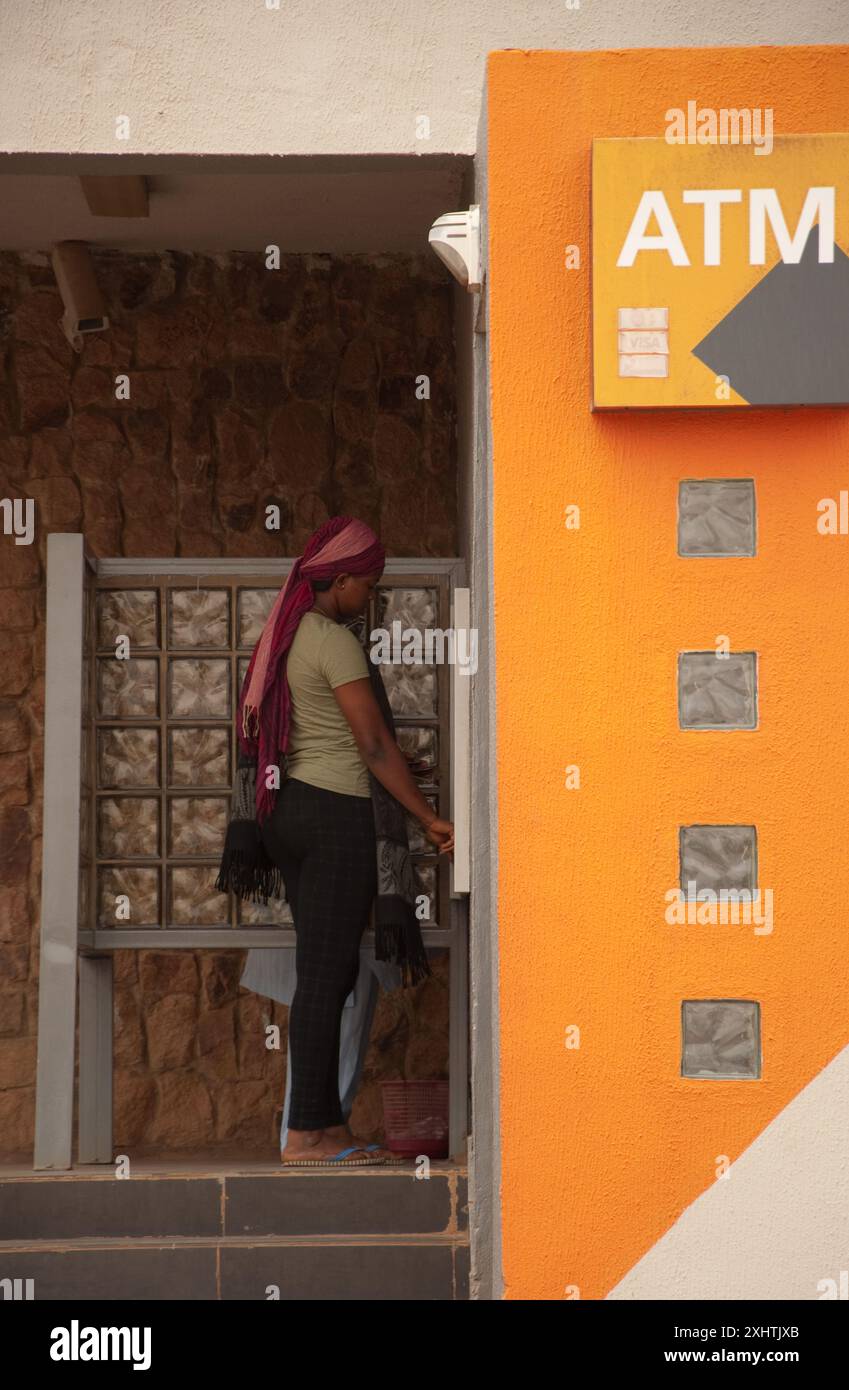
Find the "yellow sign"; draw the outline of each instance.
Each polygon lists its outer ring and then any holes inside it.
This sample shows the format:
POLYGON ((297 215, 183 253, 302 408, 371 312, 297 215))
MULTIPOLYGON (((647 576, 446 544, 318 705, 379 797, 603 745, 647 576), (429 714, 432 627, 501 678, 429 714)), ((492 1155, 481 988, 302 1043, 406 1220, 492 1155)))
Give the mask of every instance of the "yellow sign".
POLYGON ((595 140, 592 159, 593 408, 700 407, 849 404, 849 135, 777 136, 767 146, 747 143, 703 143, 711 134, 690 124, 674 137, 595 140))

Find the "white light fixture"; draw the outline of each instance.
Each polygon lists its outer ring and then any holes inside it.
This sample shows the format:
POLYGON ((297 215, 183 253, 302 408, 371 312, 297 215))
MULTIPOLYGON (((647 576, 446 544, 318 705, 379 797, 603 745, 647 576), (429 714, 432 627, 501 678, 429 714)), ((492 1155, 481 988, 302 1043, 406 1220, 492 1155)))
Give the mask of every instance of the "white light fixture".
POLYGON ((480 205, 472 205, 468 210, 448 213, 439 217, 431 227, 428 238, 431 248, 447 267, 456 280, 471 293, 480 293, 482 286, 480 215, 480 205))
POLYGON ((61 324, 63 332, 75 351, 80 352, 84 334, 101 331, 109 328, 109 320, 105 313, 105 304, 97 283, 86 243, 81 241, 62 241, 53 247, 52 264, 65 309, 61 324))

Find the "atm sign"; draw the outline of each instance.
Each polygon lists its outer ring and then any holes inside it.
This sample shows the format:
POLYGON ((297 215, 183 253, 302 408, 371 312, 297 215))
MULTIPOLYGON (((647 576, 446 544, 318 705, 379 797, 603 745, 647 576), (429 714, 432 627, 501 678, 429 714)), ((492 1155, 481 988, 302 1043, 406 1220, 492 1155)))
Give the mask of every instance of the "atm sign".
POLYGON ((595 408, 849 404, 849 188, 843 175, 849 167, 849 135, 776 137, 768 160, 753 162, 751 148, 738 145, 678 146, 659 139, 597 140, 593 146, 592 205, 593 245, 593 403, 595 408))

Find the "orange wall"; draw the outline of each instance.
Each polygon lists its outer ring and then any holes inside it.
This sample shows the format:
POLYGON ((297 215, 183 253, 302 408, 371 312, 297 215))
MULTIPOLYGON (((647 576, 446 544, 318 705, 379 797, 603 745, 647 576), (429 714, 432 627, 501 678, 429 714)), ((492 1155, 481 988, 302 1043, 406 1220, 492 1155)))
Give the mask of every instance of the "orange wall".
POLYGON ((602 1298, 715 1177, 717 1155, 736 1157, 849 1039, 849 538, 818 535, 816 503, 849 487, 849 411, 774 410, 591 414, 589 168, 593 136, 663 135, 666 109, 694 99, 709 107, 774 107, 776 134, 849 130, 848 47, 822 48, 496 53, 488 61, 489 257, 499 824, 499 922, 503 1259, 507 1297, 557 1299, 573 1284, 584 1298, 602 1298), (757 824, 760 886, 774 889, 775 929, 769 937, 742 926, 671 927, 664 924, 664 893, 678 882, 678 826, 697 822, 757 824), (677 723, 676 658, 681 649, 713 649, 718 634, 729 634, 732 649, 759 651, 759 729, 751 732, 681 732, 677 723), (699 997, 757 998, 762 1004, 763 1079, 757 1081, 697 1081, 679 1078, 679 1001, 699 997), (759 554, 749 559, 680 559, 676 553, 677 484, 682 477, 755 477, 759 554), (563 1031, 572 1023, 582 1028, 581 1050, 566 1051, 563 1031), (582 270, 563 269, 569 243, 582 247, 582 270), (581 530, 564 529, 564 506, 581 506, 581 530), (582 789, 565 790, 564 769, 580 764, 582 789))

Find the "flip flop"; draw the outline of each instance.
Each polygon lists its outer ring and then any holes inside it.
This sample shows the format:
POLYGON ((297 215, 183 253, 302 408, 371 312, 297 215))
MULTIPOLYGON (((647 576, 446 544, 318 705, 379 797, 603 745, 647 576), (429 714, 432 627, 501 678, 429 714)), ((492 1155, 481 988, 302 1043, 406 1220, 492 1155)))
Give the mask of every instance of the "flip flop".
MULTIPOLYGON (((391 1156, 393 1157, 384 1158, 383 1162, 388 1165, 396 1165, 408 1163, 410 1159, 399 1156, 391 1156)), ((371 1151, 386 1146, 378 1143, 374 1143, 365 1146, 366 1151, 371 1151)))
POLYGON ((337 1167, 382 1166, 389 1161, 382 1157, 374 1157, 359 1159, 348 1159, 348 1155, 356 1153, 367 1153, 380 1145, 372 1145, 367 1148, 363 1146, 351 1146, 341 1150, 338 1154, 317 1159, 285 1159, 281 1157, 282 1166, 302 1167, 304 1166, 337 1167))

